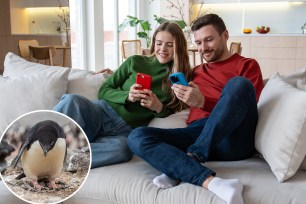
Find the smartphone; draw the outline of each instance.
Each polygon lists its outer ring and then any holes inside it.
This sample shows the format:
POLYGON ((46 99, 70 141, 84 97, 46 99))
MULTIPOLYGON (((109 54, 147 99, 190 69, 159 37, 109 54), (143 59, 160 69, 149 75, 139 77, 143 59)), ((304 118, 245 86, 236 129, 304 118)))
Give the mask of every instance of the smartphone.
POLYGON ((186 86, 189 86, 188 82, 185 77, 183 73, 182 72, 178 72, 176 73, 170 74, 169 77, 172 84, 178 84, 186 86))
POLYGON ((150 75, 148 75, 141 73, 137 73, 136 76, 136 84, 138 84, 142 85, 142 87, 137 89, 141 90, 146 89, 150 90, 151 86, 152 78, 150 75))

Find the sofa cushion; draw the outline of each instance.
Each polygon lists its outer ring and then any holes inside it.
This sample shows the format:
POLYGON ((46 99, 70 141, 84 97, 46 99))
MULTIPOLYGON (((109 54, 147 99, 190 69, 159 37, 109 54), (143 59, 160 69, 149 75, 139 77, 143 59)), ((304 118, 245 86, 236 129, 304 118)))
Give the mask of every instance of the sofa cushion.
POLYGON ((29 75, 19 76, 6 77, 0 76, 0 111, 1 115, 0 120, 0 134, 2 134, 9 124, 18 117, 28 112, 36 110, 47 109, 52 109, 59 101, 62 95, 67 92, 68 76, 68 69, 62 69, 61 71, 51 70, 45 73, 38 73, 29 75))
POLYGON ((186 123, 189 113, 189 109, 188 109, 181 111, 164 118, 156 118, 152 119, 150 123, 148 125, 149 127, 168 128, 183 128, 187 126, 186 123))
MULTIPOLYGON (((65 201, 65 204, 81 204, 85 203, 96 204, 102 203, 113 204, 190 204, 203 204, 207 203, 214 204, 222 204, 226 203, 209 191, 201 187, 186 183, 181 183, 175 187, 167 189, 162 189, 155 186, 152 182, 153 178, 161 173, 142 160, 135 156, 131 161, 124 163, 99 168, 91 169, 87 179, 81 189, 72 197, 65 201)), ((263 159, 257 158, 251 158, 246 160, 230 162, 209 162, 205 163, 206 166, 216 171, 218 176, 222 178, 239 178, 244 185, 243 197, 246 204, 264 203, 291 204, 301 204, 305 203, 305 195, 306 187, 305 182, 306 176, 306 172, 299 170, 294 178, 285 183, 279 183, 275 178, 268 165, 263 159)))
POLYGON ((101 73, 97 74, 84 70, 67 68, 55 66, 51 66, 30 62, 10 52, 5 56, 4 67, 4 71, 3 76, 19 76, 36 73, 45 73, 51 70, 56 71, 60 71, 66 68, 69 72, 68 79, 68 84, 67 93, 78 94, 88 98, 89 99, 97 99, 99 89, 102 84, 110 75, 105 73, 101 73))
POLYGON ((256 130, 255 143, 257 149, 263 156, 270 166, 274 174, 277 178, 279 182, 283 182, 293 176, 300 166, 306 154, 306 104, 306 92, 303 91, 288 83, 280 76, 276 75, 269 80, 262 92, 258 104, 259 118, 257 128, 256 130))
POLYGON ((68 77, 68 86, 67 93, 70 94, 78 94, 83 96, 91 100, 96 99, 98 99, 98 92, 101 86, 106 80, 110 75, 105 73, 101 73, 95 74, 95 73, 84 70, 75 69, 71 69, 71 70, 68 77))

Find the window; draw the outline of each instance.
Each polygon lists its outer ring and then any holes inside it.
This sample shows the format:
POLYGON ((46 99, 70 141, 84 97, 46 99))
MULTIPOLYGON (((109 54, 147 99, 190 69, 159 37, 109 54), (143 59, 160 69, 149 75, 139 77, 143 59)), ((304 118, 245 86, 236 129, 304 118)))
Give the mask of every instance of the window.
POLYGON ((105 66, 112 69, 116 69, 121 62, 121 39, 132 39, 135 35, 133 37, 133 33, 132 29, 126 30, 117 34, 117 29, 120 23, 125 19, 127 15, 135 15, 135 0, 103 0, 104 4, 103 14, 104 20, 104 47, 105 53, 104 51, 105 66))
POLYGON ((72 44, 72 67, 77 68, 84 68, 95 71, 106 67, 115 70, 121 62, 120 41, 123 39, 135 39, 136 33, 134 30, 130 29, 119 34, 117 31, 118 26, 128 14, 134 16, 136 15, 136 0, 114 0, 92 1, 81 1, 71 0, 70 4, 71 12, 71 34, 74 38, 74 44, 72 44))

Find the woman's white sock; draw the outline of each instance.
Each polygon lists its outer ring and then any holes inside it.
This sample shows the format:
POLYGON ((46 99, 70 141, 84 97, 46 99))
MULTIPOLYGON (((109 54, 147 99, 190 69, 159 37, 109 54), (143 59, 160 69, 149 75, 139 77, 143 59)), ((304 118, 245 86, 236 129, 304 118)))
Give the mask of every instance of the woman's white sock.
POLYGON ((223 179, 216 177, 215 177, 209 182, 208 186, 208 190, 212 192, 222 199, 222 200, 226 201, 227 204, 244 204, 243 197, 242 198, 243 184, 237 179, 223 179))
POLYGON ((166 175, 165 174, 161 174, 161 175, 156 177, 153 179, 153 183, 157 186, 161 188, 170 188, 175 186, 179 184, 180 182, 178 180, 174 180, 170 178, 166 175))

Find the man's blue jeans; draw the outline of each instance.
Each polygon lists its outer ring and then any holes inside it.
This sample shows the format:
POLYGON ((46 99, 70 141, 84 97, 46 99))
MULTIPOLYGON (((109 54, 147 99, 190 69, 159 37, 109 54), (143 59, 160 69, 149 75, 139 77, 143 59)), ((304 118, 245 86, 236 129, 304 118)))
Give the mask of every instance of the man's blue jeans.
POLYGON ((127 161, 131 159, 132 154, 127 145, 127 137, 132 130, 132 128, 103 100, 97 100, 91 101, 82 96, 70 94, 62 95, 61 101, 55 106, 53 110, 60 112, 74 119, 84 131, 87 136, 91 146, 92 154, 92 163, 91 168, 103 166, 127 161))
POLYGON ((166 129, 143 127, 137 128, 132 131, 128 138, 128 144, 132 151, 154 167, 173 179, 179 180, 201 186, 208 176, 216 174, 209 169, 187 155, 186 152, 194 154, 201 162, 212 161, 229 161, 245 159, 250 157, 255 153, 254 139, 258 116, 257 105, 254 87, 248 79, 241 77, 234 77, 227 83, 222 92, 221 97, 208 118, 200 119, 189 124, 186 128, 166 129))

